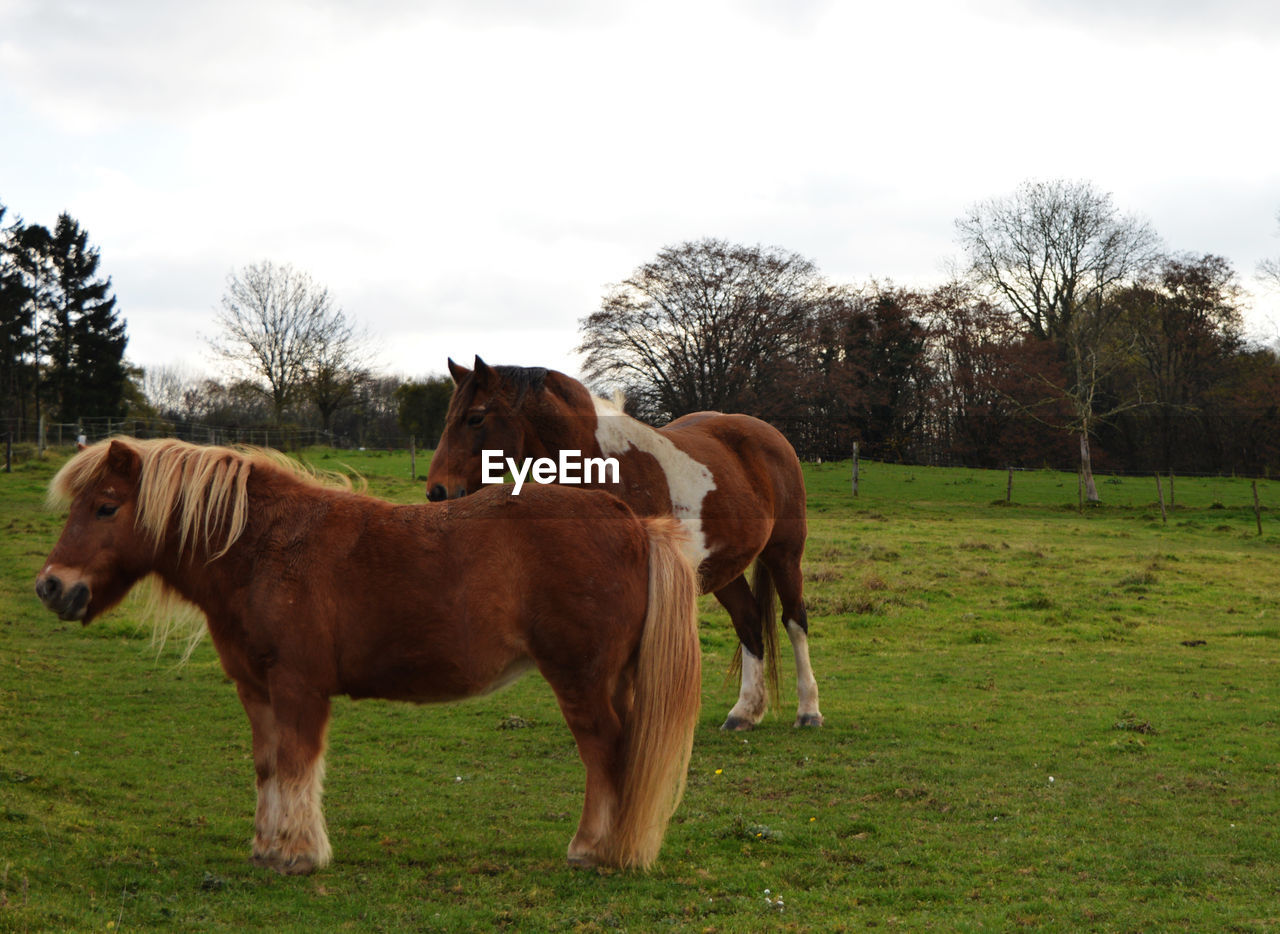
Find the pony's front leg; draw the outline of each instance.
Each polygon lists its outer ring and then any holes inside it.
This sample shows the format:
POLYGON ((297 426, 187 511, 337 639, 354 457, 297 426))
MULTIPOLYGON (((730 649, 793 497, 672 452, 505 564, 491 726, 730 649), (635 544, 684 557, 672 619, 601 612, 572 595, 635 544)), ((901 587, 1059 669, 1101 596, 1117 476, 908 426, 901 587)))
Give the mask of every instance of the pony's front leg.
POLYGON ((306 874, 328 863, 332 854, 321 806, 325 741, 330 709, 329 699, 283 677, 271 677, 269 700, 241 695, 254 727, 255 766, 259 791, 253 861, 286 874, 306 874))
POLYGON ((280 797, 276 771, 278 739, 273 711, 265 694, 244 683, 237 683, 238 695, 250 721, 257 794, 255 814, 255 830, 251 860, 258 865, 269 866, 275 838, 275 829, 280 820, 280 797))

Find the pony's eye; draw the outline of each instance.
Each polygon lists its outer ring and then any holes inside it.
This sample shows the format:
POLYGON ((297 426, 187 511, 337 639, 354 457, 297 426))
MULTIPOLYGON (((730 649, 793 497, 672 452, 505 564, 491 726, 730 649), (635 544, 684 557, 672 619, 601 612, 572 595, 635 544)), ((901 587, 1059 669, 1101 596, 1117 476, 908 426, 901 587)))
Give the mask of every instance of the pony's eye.
POLYGON ((98 518, 109 518, 115 514, 119 508, 118 505, 110 504, 104 504, 99 507, 96 514, 98 518))
POLYGON ((472 412, 474 413, 469 413, 466 419, 466 424, 471 427, 477 427, 481 425, 485 418, 485 412, 472 412))

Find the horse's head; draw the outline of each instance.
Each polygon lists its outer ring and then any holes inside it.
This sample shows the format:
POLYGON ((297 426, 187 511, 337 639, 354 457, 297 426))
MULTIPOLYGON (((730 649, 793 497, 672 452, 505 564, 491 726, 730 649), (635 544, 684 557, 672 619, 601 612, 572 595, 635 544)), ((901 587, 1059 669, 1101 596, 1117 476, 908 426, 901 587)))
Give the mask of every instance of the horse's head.
POLYGON ((491 367, 477 356, 470 370, 449 359, 448 364, 455 386, 442 435, 431 462, 427 478, 427 496, 432 501, 461 497, 482 487, 483 451, 501 451, 503 457, 530 457, 529 445, 532 440, 526 407, 530 394, 541 391, 548 371, 538 368, 491 367))
POLYGON ((65 528, 36 579, 35 591, 45 605, 62 619, 88 621, 120 601, 136 581, 150 571, 151 545, 137 530, 135 523, 141 461, 136 451, 121 441, 111 441, 85 448, 61 469, 51 485, 50 502, 69 502, 69 513, 65 528))

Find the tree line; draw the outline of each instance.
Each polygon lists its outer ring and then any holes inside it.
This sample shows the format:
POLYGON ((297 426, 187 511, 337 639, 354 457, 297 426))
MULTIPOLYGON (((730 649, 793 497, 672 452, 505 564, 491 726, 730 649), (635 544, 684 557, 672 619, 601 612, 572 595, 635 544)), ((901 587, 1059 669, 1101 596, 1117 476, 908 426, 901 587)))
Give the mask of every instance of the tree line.
POLYGON ((414 380, 378 374, 371 365, 368 339, 358 324, 338 306, 326 288, 290 265, 266 261, 250 264, 230 274, 207 343, 224 367, 219 379, 196 375, 178 365, 139 369, 126 362, 127 333, 109 278, 100 274, 101 254, 79 222, 64 211, 51 229, 22 221, 0 203, 0 434, 19 440, 34 440, 41 425, 68 442, 80 431, 115 426, 120 430, 186 434, 196 439, 249 437, 319 438, 343 445, 390 444, 414 435, 427 445, 440 434, 452 384, 446 376, 414 380))
MULTIPOLYGON (((1025 182, 1011 195, 976 204, 955 223, 966 266, 950 281, 931 289, 909 289, 878 281, 856 286, 829 282, 808 259, 789 251, 704 239, 667 247, 606 293, 599 309, 581 320, 581 346, 588 380, 599 389, 621 388, 635 414, 656 424, 699 409, 748 412, 777 423, 805 457, 846 458, 855 440, 872 457, 902 461, 999 467, 1079 464, 1091 499, 1098 498, 1091 470, 1265 473, 1280 462, 1280 363, 1274 349, 1250 344, 1244 333, 1245 293, 1231 264, 1220 256, 1168 252, 1148 224, 1123 213, 1089 182, 1025 182)), ((1265 263, 1260 272, 1280 279, 1280 269, 1265 263)))
MULTIPOLYGON (((778 424, 805 458, 845 458, 856 441, 867 456, 897 461, 1001 467, 1079 464, 1093 499, 1092 470, 1267 473, 1280 461, 1280 363, 1274 349, 1249 343, 1242 322, 1248 299, 1235 270, 1220 256, 1167 251, 1149 225, 1116 209, 1110 196, 1084 181, 1025 182, 1010 195, 974 204, 955 224, 965 264, 950 280, 933 288, 905 288, 889 282, 836 283, 793 251, 705 239, 669 246, 605 293, 599 307, 580 321, 585 377, 600 392, 622 389, 633 414, 657 424, 702 408, 755 414, 778 424)), ((227 437, 263 429, 309 429, 339 445, 432 444, 441 431, 452 384, 444 375, 410 379, 377 373, 366 333, 322 285, 287 264, 256 262, 229 274, 208 344, 224 368, 214 379, 173 367, 133 370, 125 362, 126 330, 96 248, 72 216, 61 214, 52 230, 10 217, 0 205, 0 419, 19 437, 37 422, 130 416, 158 431, 213 425, 227 437)), ((1280 287, 1280 261, 1258 270, 1280 287)))

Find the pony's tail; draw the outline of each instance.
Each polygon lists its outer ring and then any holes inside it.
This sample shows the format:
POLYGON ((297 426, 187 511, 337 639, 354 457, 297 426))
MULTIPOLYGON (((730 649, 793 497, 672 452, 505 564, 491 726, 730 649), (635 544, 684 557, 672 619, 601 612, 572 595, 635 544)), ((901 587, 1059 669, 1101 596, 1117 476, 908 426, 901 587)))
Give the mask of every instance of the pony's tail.
POLYGON ((698 586, 695 571, 679 549, 684 536, 677 521, 669 517, 646 518, 650 553, 647 612, 639 646, 632 707, 623 730, 624 760, 621 793, 610 844, 609 861, 624 867, 648 867, 657 856, 668 822, 683 794, 701 697, 701 650, 698 636, 697 607, 698 586))

